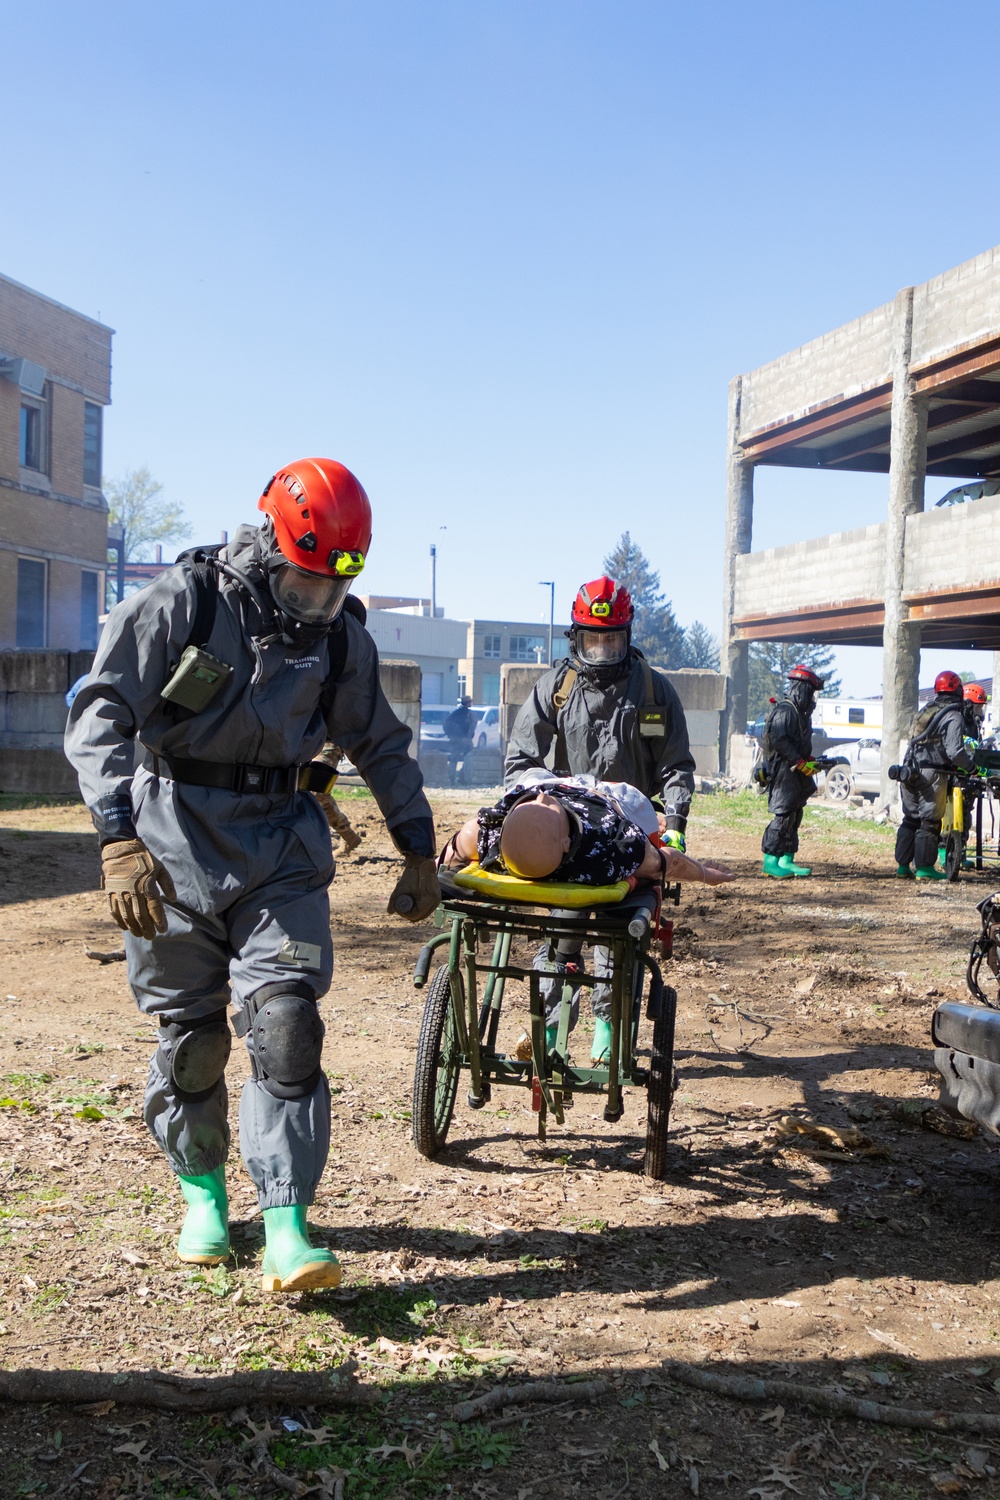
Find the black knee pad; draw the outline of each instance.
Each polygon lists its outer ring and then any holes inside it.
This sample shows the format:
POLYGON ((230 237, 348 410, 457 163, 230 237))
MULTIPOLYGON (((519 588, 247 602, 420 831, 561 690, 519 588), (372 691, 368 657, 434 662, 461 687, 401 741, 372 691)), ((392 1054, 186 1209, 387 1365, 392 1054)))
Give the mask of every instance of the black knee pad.
POLYGON ((325 1029, 318 1010, 317 998, 306 982, 298 980, 283 980, 266 985, 250 997, 235 1024, 236 1034, 247 1038, 255 1078, 275 1097, 289 1100, 307 1097, 315 1090, 321 1075, 321 1055, 325 1029))
POLYGON ((178 1098, 186 1102, 198 1102, 210 1096, 222 1078, 231 1052, 231 1035, 226 1012, 221 1010, 202 1018, 180 1023, 161 1023, 157 1056, 160 1068, 171 1081, 178 1098))

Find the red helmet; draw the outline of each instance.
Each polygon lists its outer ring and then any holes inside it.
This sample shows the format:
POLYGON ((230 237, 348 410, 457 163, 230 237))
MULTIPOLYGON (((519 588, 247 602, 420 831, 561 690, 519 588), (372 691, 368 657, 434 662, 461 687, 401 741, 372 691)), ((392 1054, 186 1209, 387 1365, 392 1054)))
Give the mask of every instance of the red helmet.
POLYGON ((591 629, 624 629, 632 623, 634 612, 630 595, 626 589, 606 575, 581 586, 574 601, 572 612, 572 624, 591 629))
POLYGON ((980 705, 986 705, 988 701, 988 697, 984 689, 980 684, 974 682, 965 685, 963 693, 964 700, 970 702, 980 705))
POLYGON ((787 674, 789 681, 805 681, 818 692, 824 685, 824 680, 801 663, 792 667, 787 674))
POLYGON ((934 684, 934 690, 936 694, 963 694, 963 683, 958 674, 950 670, 944 670, 937 675, 934 684))
POLYGON ((362 571, 371 540, 372 526, 370 501, 359 481, 347 468, 328 458, 307 458, 282 467, 267 483, 257 507, 272 519, 277 544, 285 559, 305 571, 350 580, 362 571))

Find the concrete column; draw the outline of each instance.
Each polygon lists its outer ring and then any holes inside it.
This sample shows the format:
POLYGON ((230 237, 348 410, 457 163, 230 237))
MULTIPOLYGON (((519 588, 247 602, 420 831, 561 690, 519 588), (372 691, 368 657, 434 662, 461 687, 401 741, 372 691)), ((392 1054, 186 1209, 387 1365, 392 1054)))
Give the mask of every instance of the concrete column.
POLYGON ((886 543, 883 679, 882 798, 890 804, 898 803, 898 784, 887 780, 887 766, 899 760, 900 742, 905 738, 918 701, 920 651, 920 624, 909 622, 903 596, 906 517, 924 509, 924 487, 926 466, 927 400, 915 394, 909 371, 913 312, 913 287, 900 290, 895 301, 892 330, 892 395, 888 517, 886 543))
POLYGON ((751 550, 753 510, 753 465, 745 459, 739 445, 742 377, 737 377, 730 382, 729 397, 727 460, 727 506, 724 566, 724 588, 721 657, 721 668, 727 679, 727 702, 722 717, 720 744, 723 770, 730 771, 732 766, 731 741, 746 733, 748 689, 748 644, 734 638, 733 627, 737 557, 751 550))

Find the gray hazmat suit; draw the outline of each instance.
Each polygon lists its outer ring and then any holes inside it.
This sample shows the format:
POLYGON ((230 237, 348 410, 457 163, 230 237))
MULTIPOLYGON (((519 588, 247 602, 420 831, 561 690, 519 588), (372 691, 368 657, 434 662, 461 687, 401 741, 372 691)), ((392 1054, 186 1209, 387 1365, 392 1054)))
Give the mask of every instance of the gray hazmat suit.
POLYGON ((895 852, 897 865, 903 866, 913 861, 918 869, 932 869, 937 860, 942 823, 947 806, 949 775, 955 769, 968 770, 974 762, 974 750, 965 744, 967 733, 963 701, 954 695, 940 694, 915 716, 910 733, 910 742, 905 761, 916 773, 911 781, 900 784, 903 817, 897 833, 895 852))
MULTIPOLYGON (((289 994, 289 1006, 311 1011, 330 985, 333 961, 327 888, 334 872, 328 823, 311 793, 286 789, 263 793, 187 784, 171 776, 167 757, 181 776, 186 761, 255 768, 305 765, 330 737, 347 752, 370 787, 401 852, 434 853, 433 827, 418 765, 408 754, 411 732, 397 719, 380 688, 376 645, 356 617, 344 611, 334 630, 347 632, 343 671, 327 684, 332 635, 310 648, 288 648, 245 590, 223 575, 207 651, 234 668, 222 691, 199 713, 180 712, 160 697, 195 624, 197 592, 191 569, 178 565, 112 610, 91 672, 72 703, 65 745, 102 842, 139 837, 172 877, 177 899, 164 903, 168 931, 152 941, 125 934, 130 986, 141 1010, 161 1022, 160 1044, 150 1064, 145 1121, 178 1175, 206 1174, 226 1160, 229 1144, 224 1058, 217 1078, 193 1077, 182 1087, 178 1060, 199 1025, 223 1026, 231 998, 239 1035, 255 1015, 255 995, 289 994), (135 740, 145 753, 134 771, 135 740)), ((302 1087, 281 1088, 255 1051, 255 1025, 246 1036, 255 1075, 243 1088, 240 1109, 240 1146, 263 1208, 311 1203, 326 1160, 330 1130, 329 1088, 318 1061, 322 1028, 312 1015, 312 1070, 302 1087)), ((243 525, 219 558, 240 572, 252 571, 256 530, 243 525)))
MULTIPOLYGON (((675 689, 664 675, 650 668, 654 702, 647 702, 646 670, 639 654, 633 649, 615 672, 562 660, 540 677, 516 718, 505 758, 505 785, 509 789, 534 768, 572 775, 589 774, 603 782, 627 782, 652 799, 661 799, 668 828, 684 831, 693 793, 695 764, 690 748, 684 712, 675 689), (557 710, 554 700, 571 665, 577 676, 564 706, 557 710), (643 710, 659 711, 660 724, 647 724, 656 734, 639 733, 643 710)), ((561 939, 550 958, 546 945, 536 963, 561 974, 578 960, 581 946, 573 939, 561 939)), ((608 1020, 611 1009, 611 986, 603 984, 592 989, 594 1015, 608 1020)), ((611 976, 611 952, 600 944, 594 948, 594 971, 597 978, 611 976)), ((543 986, 550 1025, 558 1020, 559 996, 555 982, 543 986)))

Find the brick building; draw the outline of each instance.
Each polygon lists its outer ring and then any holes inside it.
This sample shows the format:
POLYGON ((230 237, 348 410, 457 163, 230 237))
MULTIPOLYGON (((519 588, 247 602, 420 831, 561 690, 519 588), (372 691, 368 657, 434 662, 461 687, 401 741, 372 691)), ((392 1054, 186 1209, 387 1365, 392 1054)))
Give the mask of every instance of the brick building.
POLYGON ((107 508, 101 489, 103 407, 109 404, 112 329, 0 274, 0 649, 84 649, 96 647, 107 555, 107 508))

